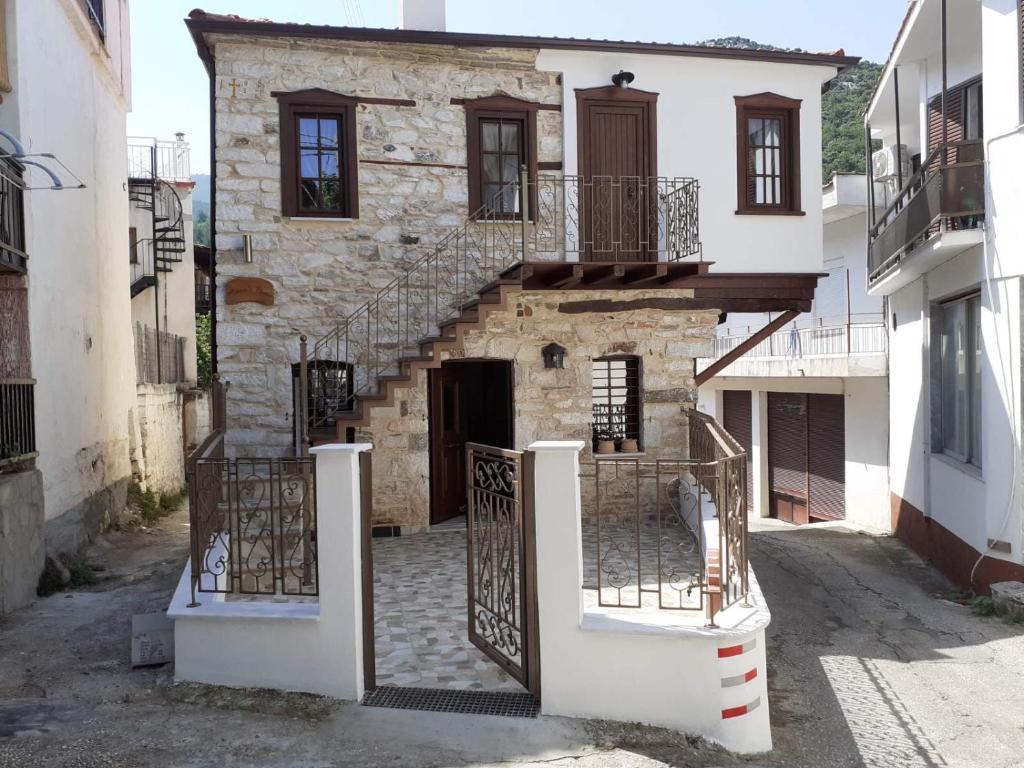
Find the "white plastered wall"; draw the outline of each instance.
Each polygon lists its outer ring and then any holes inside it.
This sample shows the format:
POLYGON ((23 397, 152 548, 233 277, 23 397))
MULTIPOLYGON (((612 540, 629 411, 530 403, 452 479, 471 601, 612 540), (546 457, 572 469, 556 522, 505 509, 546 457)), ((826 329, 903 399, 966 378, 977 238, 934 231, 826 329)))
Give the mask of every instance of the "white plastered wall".
MULTIPOLYGON (((56 519, 91 496, 129 477, 128 414, 134 403, 134 367, 128 286, 128 202, 125 188, 126 166, 125 118, 130 93, 127 0, 108 0, 105 43, 101 41, 85 16, 82 3, 71 0, 16 0, 7 3, 8 54, 12 70, 13 92, 5 95, 0 124, 20 137, 28 152, 52 152, 88 185, 82 190, 26 192, 25 218, 29 269, 29 308, 33 374, 36 380, 37 465, 43 472, 46 520, 56 519)), ((30 181, 42 183, 45 178, 30 170, 30 181)))
POLYGON ((694 177, 700 181, 700 228, 705 260, 715 261, 715 272, 818 272, 822 264, 820 185, 821 151, 820 108, 822 83, 835 74, 834 68, 804 65, 644 54, 541 49, 537 62, 538 70, 562 72, 563 85, 564 172, 577 174, 577 129, 575 89, 610 85, 610 76, 622 69, 636 74, 632 87, 657 93, 658 175, 694 177), (803 216, 737 216, 736 111, 734 97, 761 93, 770 92, 801 100, 801 180, 803 216))

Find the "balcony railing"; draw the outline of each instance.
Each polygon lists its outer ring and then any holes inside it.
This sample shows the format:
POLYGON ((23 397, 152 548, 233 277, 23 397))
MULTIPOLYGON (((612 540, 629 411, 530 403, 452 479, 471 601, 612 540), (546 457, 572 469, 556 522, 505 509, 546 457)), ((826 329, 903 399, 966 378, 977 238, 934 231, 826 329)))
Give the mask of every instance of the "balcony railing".
POLYGON ((0 379, 0 471, 37 456, 34 417, 34 379, 0 379))
POLYGON ((128 176, 132 179, 159 179, 175 182, 187 182, 191 180, 190 171, 190 148, 186 141, 167 141, 141 137, 128 137, 128 176))
MULTIPOLYGON (((769 359, 784 360, 882 354, 887 353, 887 333, 881 315, 863 315, 849 322, 837 323, 824 323, 805 328, 793 328, 777 331, 746 353, 741 359, 769 359)), ((754 328, 738 329, 716 338, 714 359, 719 359, 749 338, 754 328)))
POLYGON ((984 164, 981 141, 941 144, 931 152, 918 172, 913 176, 879 218, 869 233, 868 266, 869 281, 876 280, 897 264, 912 250, 930 238, 943 232, 976 229, 983 226, 985 209, 984 164))
POLYGON ((25 272, 27 268, 27 257, 25 239, 24 210, 24 186, 22 166, 10 158, 0 158, 0 272, 25 272))

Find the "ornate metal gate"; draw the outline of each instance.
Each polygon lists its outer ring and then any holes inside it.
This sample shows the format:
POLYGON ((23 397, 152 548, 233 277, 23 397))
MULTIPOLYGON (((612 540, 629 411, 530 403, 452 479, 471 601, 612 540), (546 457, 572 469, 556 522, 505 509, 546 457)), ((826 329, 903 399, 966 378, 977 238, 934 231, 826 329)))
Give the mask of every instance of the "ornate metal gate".
POLYGON ((533 508, 533 454, 467 443, 468 550, 467 565, 469 639, 475 645, 539 699, 540 679, 536 609, 536 580, 533 508))

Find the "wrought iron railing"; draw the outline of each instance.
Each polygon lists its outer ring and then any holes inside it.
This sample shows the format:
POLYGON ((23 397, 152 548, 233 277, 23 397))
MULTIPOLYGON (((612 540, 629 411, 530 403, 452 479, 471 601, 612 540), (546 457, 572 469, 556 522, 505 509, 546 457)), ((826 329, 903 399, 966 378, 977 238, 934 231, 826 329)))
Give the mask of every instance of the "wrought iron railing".
POLYGON ((910 251, 939 232, 977 229, 984 225, 985 203, 983 146, 981 140, 940 144, 931 151, 920 168, 903 187, 869 230, 868 263, 869 282, 876 280, 888 272, 910 251))
POLYGON ((0 272, 26 272, 28 255, 26 251, 24 213, 24 183, 22 166, 11 158, 0 158, 0 272))
POLYGON ((34 415, 34 379, 12 379, 0 379, 0 472, 6 467, 14 466, 37 455, 34 415))
MULTIPOLYGON (((698 221, 698 183, 691 178, 611 179, 542 175, 531 181, 524 175, 498 192, 494 199, 521 199, 520 190, 527 188, 527 217, 499 216, 488 204, 480 208, 433 249, 317 341, 303 358, 303 365, 324 367, 345 364, 351 367, 351 379, 344 382, 345 391, 318 390, 306 415, 296 414, 297 422, 311 428, 331 423, 337 405, 339 410, 351 409, 359 396, 376 393, 378 377, 400 373, 400 358, 419 356, 422 339, 438 337, 441 324, 456 317, 481 289, 511 267, 527 261, 576 260, 671 261, 701 257, 698 221)), ((299 403, 311 402, 308 393, 301 393, 299 403)))
POLYGON ((190 485, 191 576, 194 606, 196 593, 226 593, 244 595, 275 595, 314 597, 319 594, 316 523, 315 458, 258 459, 222 458, 223 442, 221 438, 207 446, 207 455, 196 459, 190 485))
POLYGON ((190 172, 190 147, 186 141, 168 141, 145 137, 128 137, 128 176, 132 179, 162 179, 168 181, 186 182, 191 181, 190 172))
MULTIPOLYGON (((777 331, 762 341, 744 355, 742 359, 802 359, 818 357, 835 357, 853 355, 886 354, 887 348, 887 334, 885 325, 879 317, 874 322, 865 317, 860 321, 827 325, 816 325, 805 328, 793 328, 777 331)), ((737 347, 751 335, 750 328, 715 338, 715 360, 720 358, 737 347)))
POLYGON ((137 384, 174 384, 186 381, 185 362, 185 347, 187 342, 185 338, 165 331, 160 331, 136 321, 134 335, 137 384))
POLYGON ((726 608, 748 595, 746 539, 746 455, 724 429, 707 415, 690 412, 689 456, 647 459, 601 458, 582 465, 584 589, 598 606, 689 611, 703 611, 711 622, 717 610, 726 608))

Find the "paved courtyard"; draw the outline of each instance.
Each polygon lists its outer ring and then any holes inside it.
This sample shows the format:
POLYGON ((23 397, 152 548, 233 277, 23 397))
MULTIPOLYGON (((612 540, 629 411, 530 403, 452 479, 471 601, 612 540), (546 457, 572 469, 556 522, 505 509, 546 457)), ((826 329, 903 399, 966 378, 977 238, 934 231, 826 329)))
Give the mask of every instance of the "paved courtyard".
POLYGON ((29 608, 0 619, 0 768, 322 768, 500 766, 584 768, 706 768, 730 766, 822 768, 883 767, 1016 768, 1024 751, 1024 628, 977 615, 945 598, 950 587, 896 541, 825 529, 775 529, 751 534, 752 557, 774 614, 769 633, 769 684, 775 752, 741 758, 696 739, 656 728, 542 716, 534 720, 377 709, 306 695, 173 684, 173 666, 131 670, 127 661, 130 616, 165 609, 187 555, 187 515, 181 510, 149 531, 107 534, 90 553, 90 561, 103 568, 95 585, 42 599, 29 608))

